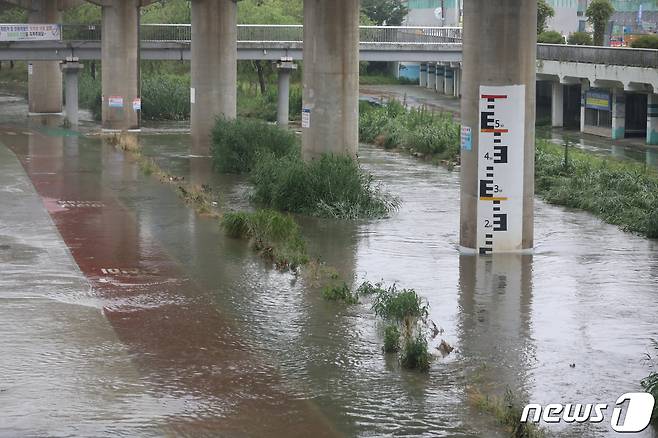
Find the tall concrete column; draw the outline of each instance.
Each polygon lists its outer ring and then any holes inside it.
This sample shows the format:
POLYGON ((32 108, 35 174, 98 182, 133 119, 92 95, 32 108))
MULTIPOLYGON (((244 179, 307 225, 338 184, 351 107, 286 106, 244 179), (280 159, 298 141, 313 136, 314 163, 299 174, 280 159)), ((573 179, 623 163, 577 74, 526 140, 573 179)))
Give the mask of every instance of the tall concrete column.
POLYGON ((650 93, 647 97, 647 128, 646 143, 650 145, 658 145, 658 94, 650 93))
POLYGON ((460 244, 465 251, 486 254, 530 250, 533 245, 534 154, 535 147, 536 29, 537 0, 464 0, 464 27, 462 95, 461 206, 460 244))
POLYGON ((580 125, 580 132, 583 133, 585 132, 586 120, 586 99, 590 86, 589 81, 584 78, 581 82, 581 102, 580 125))
POLYGON ((290 79, 291 73, 298 67, 291 59, 283 59, 277 64, 278 74, 278 94, 277 117, 277 124, 282 127, 287 127, 289 122, 289 108, 290 102, 289 98, 290 92, 290 79))
POLYGON ((313 159, 324 153, 341 154, 355 156, 358 148, 359 50, 359 32, 360 0, 304 0, 304 50, 302 150, 305 159, 313 159))
POLYGON ((64 74, 65 84, 65 117, 69 126, 74 127, 78 126, 79 116, 78 106, 79 94, 78 81, 80 72, 84 66, 79 63, 77 58, 65 61, 61 65, 61 69, 64 74))
POLYGON ((441 65, 437 65, 437 81, 436 88, 437 92, 441 93, 441 95, 444 91, 445 71, 445 66, 441 65))
POLYGON ((421 63, 419 69, 419 86, 421 87, 425 87, 427 83, 428 64, 425 64, 421 63))
POLYGON ((434 89, 435 89, 436 85, 436 64, 429 64, 428 69, 428 73, 427 88, 434 89))
POLYGON ((140 103, 139 107, 141 110, 140 81, 140 68, 139 19, 140 0, 107 0, 102 7, 101 53, 102 63, 102 125, 103 129, 120 130, 140 129, 140 110, 134 109, 134 104, 140 103))
POLYGON ((446 66, 445 69, 444 92, 445 95, 452 96, 454 93, 454 70, 450 67, 446 66))
POLYGON ((192 0, 191 78, 190 98, 191 102, 191 130, 194 153, 209 154, 211 132, 217 116, 234 119, 237 113, 237 3, 233 0, 192 0))
POLYGON ((458 67, 453 70, 453 96, 455 97, 459 97, 460 95, 460 89, 461 69, 458 67))
POLYGON ((551 116, 551 121, 552 127, 563 127, 564 111, 564 85, 558 81, 554 81, 552 84, 551 116))
MULTIPOLYGON (((60 113, 62 110, 62 73, 60 69, 58 61, 32 61, 28 69, 28 104, 30 113, 60 113)), ((30 12, 28 18, 29 23, 40 24, 52 24, 61 22, 61 13, 58 7, 58 1, 39 0, 31 3, 37 9, 30 12)))
POLYGON ((625 106, 625 94, 623 88, 615 88, 611 90, 612 108, 612 126, 611 135, 612 139, 623 139, 625 136, 625 115, 626 111, 625 106))

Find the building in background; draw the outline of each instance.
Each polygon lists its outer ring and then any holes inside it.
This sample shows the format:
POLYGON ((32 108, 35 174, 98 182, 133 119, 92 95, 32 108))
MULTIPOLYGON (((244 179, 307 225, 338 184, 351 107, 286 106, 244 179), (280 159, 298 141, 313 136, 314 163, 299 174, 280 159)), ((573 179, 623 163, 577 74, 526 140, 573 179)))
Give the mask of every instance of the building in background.
POLYGON ((409 13, 405 21, 405 25, 412 26, 461 26, 461 15, 463 0, 407 0, 407 6, 409 9, 409 13))

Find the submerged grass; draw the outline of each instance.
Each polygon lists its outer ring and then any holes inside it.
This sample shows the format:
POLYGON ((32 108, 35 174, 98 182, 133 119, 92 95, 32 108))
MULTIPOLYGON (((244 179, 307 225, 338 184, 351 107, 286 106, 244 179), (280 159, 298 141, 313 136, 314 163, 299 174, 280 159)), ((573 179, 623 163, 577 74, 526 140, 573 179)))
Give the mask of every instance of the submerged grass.
POLYGON ((306 244, 296 223, 291 216, 270 210, 259 210, 255 212, 226 212, 222 218, 221 224, 227 235, 231 237, 251 240, 254 248, 275 264, 278 269, 284 270, 288 269, 295 270, 299 267, 306 264, 309 260, 306 250, 306 244))
POLYGON ((323 297, 328 300, 333 301, 341 301, 347 304, 357 304, 359 301, 358 294, 353 293, 347 283, 343 282, 339 284, 330 284, 324 287, 322 293, 323 297))
POLYGON ((392 100, 379 107, 364 103, 360 105, 359 130, 360 140, 367 143, 373 143, 388 149, 401 149, 418 156, 447 164, 455 164, 459 162, 459 144, 460 126, 453 119, 451 114, 447 113, 430 111, 424 108, 412 109, 406 109, 399 101, 392 100))
POLYGON ((658 238, 658 174, 641 164, 604 158, 583 151, 571 150, 566 155, 564 148, 544 141, 538 141, 536 153, 536 193, 550 203, 585 210, 595 214, 608 223, 620 226, 627 231, 639 233, 651 238, 658 238))
MULTIPOLYGON (((658 371, 652 371, 648 376, 641 381, 642 386, 646 392, 652 394, 655 400, 658 400, 658 371)), ((652 355, 648 353, 646 355, 646 359, 654 370, 658 367, 658 358, 656 354, 652 355)), ((651 422, 658 427, 658 402, 654 406, 652 413, 651 422)), ((654 350, 658 353, 658 341, 652 338, 651 342, 654 350)))
POLYGON ((306 162, 297 154, 291 154, 281 157, 277 157, 271 154, 259 154, 252 176, 254 187, 253 199, 258 204, 268 208, 317 216, 345 219, 374 218, 386 217, 399 207, 399 199, 383 192, 380 186, 373 183, 373 176, 364 170, 355 159, 345 156, 324 155, 318 159, 306 162))
POLYGON ((522 408, 512 391, 508 388, 503 397, 487 395, 471 385, 467 390, 469 402, 478 410, 493 416, 500 425, 504 426, 510 437, 517 438, 541 438, 545 437, 545 431, 533 424, 520 422, 522 412, 522 408))

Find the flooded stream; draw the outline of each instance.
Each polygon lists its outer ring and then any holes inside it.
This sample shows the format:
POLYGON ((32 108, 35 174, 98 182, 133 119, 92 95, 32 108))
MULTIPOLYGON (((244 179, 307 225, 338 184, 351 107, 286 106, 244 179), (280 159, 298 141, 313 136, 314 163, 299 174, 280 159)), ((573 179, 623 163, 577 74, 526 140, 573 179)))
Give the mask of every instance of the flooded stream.
MULTIPOLYGON (((63 378, 61 367, 53 366, 43 379, 25 381, 31 391, 0 392, 0 403, 13 412, 11 431, 0 426, 0 437, 17 430, 37 435, 142 436, 385 436, 506 437, 503 429, 469 402, 469 385, 475 385, 488 393, 502 394, 509 387, 520 399, 536 403, 607 403, 612 405, 620 394, 641 390, 638 382, 650 372, 642 360, 658 330, 658 241, 626 233, 588 214, 536 202, 536 247, 533 256, 474 257, 459 254, 459 173, 367 145, 360 146, 361 161, 389 191, 403 199, 401 209, 389 219, 353 222, 298 217, 312 255, 337 268, 346 279, 392 282, 417 291, 429 301, 431 318, 446 331, 443 337, 457 349, 451 355, 435 360, 428 375, 402 370, 395 359, 382 354, 382 325, 374 318, 368 299, 352 307, 324 301, 318 291, 296 276, 271 269, 244 242, 224 237, 215 220, 199 217, 178 198, 175 187, 142 174, 132 161, 99 138, 1 119, 0 141, 17 155, 91 287, 84 295, 72 288, 25 291, 58 304, 99 310, 104 318, 87 319, 83 331, 103 333, 112 348, 79 347, 77 358, 106 362, 100 374, 78 382, 82 388, 102 381, 93 409, 75 402, 75 390, 60 393, 61 405, 53 411, 67 413, 58 424, 57 414, 42 426, 31 426, 30 415, 21 420, 21 410, 37 406, 41 394, 63 378), (59 209, 51 203, 64 199, 102 203, 101 209, 59 209), (69 427, 66 418, 85 418, 84 429, 69 427), (100 269, 126 269, 117 275, 104 275, 100 269), (122 413, 123 409, 143 409, 138 416, 122 413)), ((249 208, 247 178, 211 174, 207 159, 188 156, 189 137, 186 133, 142 134, 143 151, 171 174, 209 184, 222 209, 249 208)), ((15 334, 10 345, 0 342, 0 369, 17 374, 42 367, 40 354, 24 354, 22 361, 7 361, 6 354, 15 344, 40 345, 38 331, 15 334)), ((549 431, 559 437, 612 436, 608 421, 588 426, 557 425, 549 431)), ((0 309, 7 306, 6 290, 0 289, 0 309)), ((20 322, 28 327, 38 322, 29 318, 20 322)), ((650 429, 639 436, 656 436, 650 429)))

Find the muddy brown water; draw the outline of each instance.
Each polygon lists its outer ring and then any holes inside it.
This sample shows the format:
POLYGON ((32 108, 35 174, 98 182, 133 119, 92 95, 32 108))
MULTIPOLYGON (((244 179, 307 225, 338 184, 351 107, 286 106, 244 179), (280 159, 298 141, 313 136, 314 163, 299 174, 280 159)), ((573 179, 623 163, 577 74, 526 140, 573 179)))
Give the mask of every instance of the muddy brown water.
MULTIPOLYGON (((1 399, 0 436, 28 435, 77 436, 301 436, 505 436, 502 429, 468 403, 468 384, 499 394, 509 387, 521 399, 539 403, 613 403, 620 394, 640 390, 639 381, 650 372, 642 357, 650 350, 650 338, 658 338, 658 242, 620 231, 587 213, 536 203, 536 247, 533 256, 471 257, 458 254, 459 174, 369 146, 360 147, 362 162, 383 185, 403 200, 401 209, 389 219, 353 222, 299 218, 312 253, 338 269, 345 278, 388 282, 415 289, 431 303, 431 318, 446 331, 443 337, 457 349, 452 355, 435 360, 428 376, 402 370, 394 359, 381 354, 381 325, 370 312, 368 300, 351 308, 327 302, 301 278, 273 271, 241 241, 224 238, 215 221, 200 217, 178 199, 174 188, 141 174, 134 163, 98 138, 68 135, 65 131, 7 123, 0 130, 0 141, 18 156, 91 289, 83 294, 73 287, 55 292, 43 286, 13 292, 52 301, 52 310, 34 319, 12 321, 12 312, 3 311, 2 334, 12 342, 0 342, 1 399), (76 364, 95 364, 96 374, 87 379, 72 377, 65 358, 49 360, 48 374, 33 378, 29 370, 43 367, 44 331, 32 326, 54 324, 51 320, 66 321, 69 332, 85 339, 63 338, 74 346, 76 364), (102 318, 66 319, 80 308, 102 312, 102 318), (102 207, 62 207, 57 200, 101 202, 102 207), (97 391, 93 406, 76 402, 76 394, 97 391), (60 390, 58 403, 40 403, 54 386, 60 390), (41 414, 49 421, 34 421, 41 414), (24 353, 16 357, 18 344, 24 353)), ((247 178, 212 174, 205 159, 188 155, 188 134, 142 135, 143 150, 170 173, 210 184, 218 202, 226 209, 249 208, 247 178)), ((584 426, 557 425, 549 430, 555 436, 614 436, 607 423, 584 426)), ((38 249, 22 247, 14 240, 9 243, 24 264, 38 256, 38 249)), ((0 305, 6 311, 10 303, 0 290, 0 305)), ((0 250, 0 263, 4 263, 8 250, 0 250)), ((640 436, 655 436, 649 429, 640 436)))

